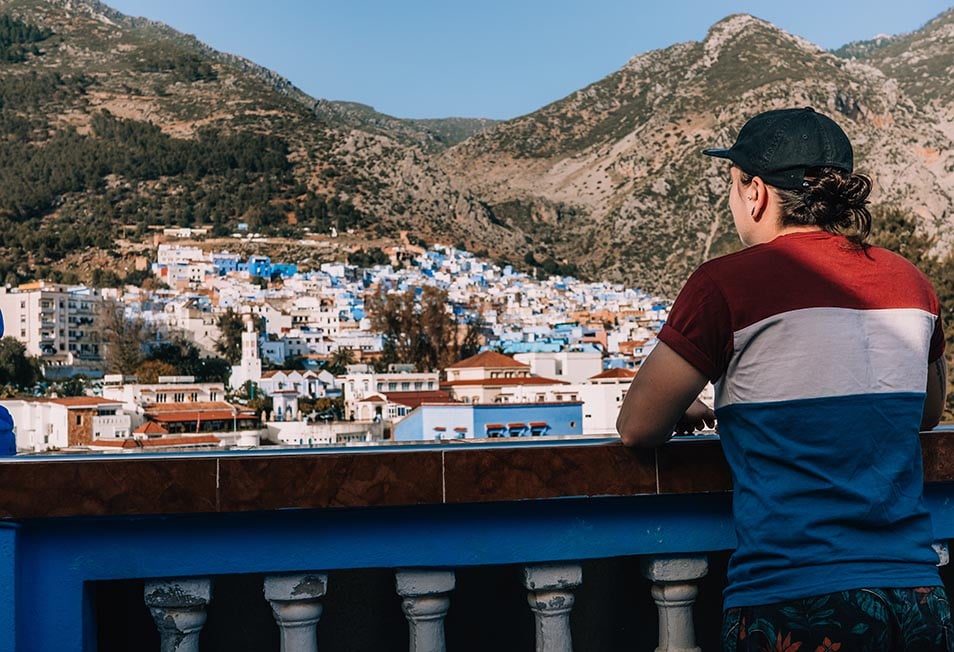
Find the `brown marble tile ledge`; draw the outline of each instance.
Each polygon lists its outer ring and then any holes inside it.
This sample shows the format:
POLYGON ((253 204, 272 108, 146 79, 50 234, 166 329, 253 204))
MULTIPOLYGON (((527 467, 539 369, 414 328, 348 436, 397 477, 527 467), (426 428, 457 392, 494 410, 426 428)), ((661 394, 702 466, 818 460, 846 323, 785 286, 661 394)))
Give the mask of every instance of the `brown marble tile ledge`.
MULTIPOLYGON (((731 482, 718 439, 704 437, 672 442, 656 450, 628 449, 612 439, 571 441, 529 445, 450 443, 423 446, 267 452, 227 452, 196 455, 130 455, 12 458, 0 461, 0 518, 9 519, 85 516, 239 512, 264 510, 466 503, 576 497, 703 493, 730 491, 731 482)), ((954 429, 921 434, 926 482, 954 481, 954 429)))

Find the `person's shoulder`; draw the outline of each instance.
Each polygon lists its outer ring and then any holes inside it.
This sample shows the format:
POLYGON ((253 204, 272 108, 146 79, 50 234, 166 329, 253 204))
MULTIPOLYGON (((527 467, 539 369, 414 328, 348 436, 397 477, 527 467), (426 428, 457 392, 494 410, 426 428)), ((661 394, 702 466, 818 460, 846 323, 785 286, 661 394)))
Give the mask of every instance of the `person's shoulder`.
POLYGON ((713 280, 717 281, 725 276, 736 274, 740 269, 763 264, 771 256, 769 248, 764 245, 756 245, 709 259, 700 265, 696 272, 705 274, 713 280))
POLYGON ((924 272, 908 259, 896 252, 878 246, 870 245, 866 245, 862 251, 864 255, 880 265, 893 267, 900 271, 912 274, 928 282, 927 277, 924 272))

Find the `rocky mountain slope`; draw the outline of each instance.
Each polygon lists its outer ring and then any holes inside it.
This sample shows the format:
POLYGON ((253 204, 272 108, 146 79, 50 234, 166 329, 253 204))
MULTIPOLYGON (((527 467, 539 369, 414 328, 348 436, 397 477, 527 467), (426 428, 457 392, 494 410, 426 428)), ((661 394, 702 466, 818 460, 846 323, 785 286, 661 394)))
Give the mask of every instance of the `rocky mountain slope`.
MULTIPOLYGON (((276 74, 236 56, 219 53, 159 23, 127 17, 94 0, 4 0, 0 2, 0 55, 0 93, 0 228, 5 232, 0 259, 0 283, 40 276, 71 279, 77 252, 92 250, 109 253, 119 232, 147 239, 153 226, 205 226, 218 235, 228 235, 241 223, 267 235, 291 237, 350 230, 367 237, 395 238, 406 229, 427 240, 494 242, 499 250, 513 249, 517 236, 493 223, 493 217, 468 188, 433 165, 422 147, 404 144, 415 138, 392 129, 356 129, 316 108, 316 101, 276 74)), ((405 123, 406 130, 428 135, 437 150, 473 131, 472 123, 405 123)))
POLYGON ((79 264, 85 252, 96 253, 96 265, 123 270, 117 236, 148 243, 153 229, 165 226, 203 226, 224 237, 241 225, 289 243, 306 243, 351 230, 353 247, 396 241, 403 230, 422 241, 457 244, 540 271, 570 271, 671 292, 701 260, 737 247, 725 200, 727 168, 699 154, 704 147, 729 144, 746 117, 769 108, 810 105, 837 117, 856 143, 858 168, 875 176, 878 206, 912 216, 941 252, 950 251, 954 230, 947 227, 954 195, 954 70, 954 12, 946 12, 917 32, 850 45, 833 54, 751 16, 731 16, 712 27, 706 38, 637 56, 613 74, 531 114, 503 123, 463 119, 424 121, 393 118, 360 104, 313 99, 280 76, 238 56, 220 53, 160 23, 127 17, 94 0, 0 0, 0 230, 0 282, 37 277, 82 278, 92 270, 79 264))
POLYGON ((530 115, 499 125, 441 154, 441 163, 456 179, 466 179, 504 223, 533 234, 532 247, 551 250, 558 258, 574 258, 587 273, 672 290, 702 260, 737 246, 725 200, 727 170, 723 162, 699 155, 703 147, 728 145, 745 119, 765 109, 809 105, 836 117, 856 143, 857 168, 876 177, 875 202, 915 215, 927 233, 938 235, 938 248, 949 249, 952 235, 947 228, 954 194, 954 159, 949 122, 941 113, 949 108, 949 67, 942 83, 931 85, 926 81, 954 59, 947 35, 953 28, 950 11, 919 31, 857 60, 840 57, 758 19, 742 15, 732 16, 713 26, 704 41, 685 43, 636 57, 616 73, 530 115))

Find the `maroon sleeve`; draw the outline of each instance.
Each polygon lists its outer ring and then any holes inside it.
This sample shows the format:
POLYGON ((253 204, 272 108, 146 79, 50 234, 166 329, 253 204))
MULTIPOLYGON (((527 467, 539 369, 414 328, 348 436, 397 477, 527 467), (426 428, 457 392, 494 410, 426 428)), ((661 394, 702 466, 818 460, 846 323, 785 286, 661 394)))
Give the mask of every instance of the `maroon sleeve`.
POLYGON ((712 381, 716 381, 725 373, 733 348, 733 336, 730 312, 723 294, 704 269, 700 268, 689 279, 678 296, 658 337, 662 341, 712 381))

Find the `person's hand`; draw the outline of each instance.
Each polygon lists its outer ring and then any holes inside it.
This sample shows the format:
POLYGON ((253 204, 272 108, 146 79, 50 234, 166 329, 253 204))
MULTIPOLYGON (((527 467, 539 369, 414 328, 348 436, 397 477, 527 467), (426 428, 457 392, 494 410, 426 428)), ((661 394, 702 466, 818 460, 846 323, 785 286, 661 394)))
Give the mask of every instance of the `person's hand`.
POLYGON ((715 427, 716 420, 714 412, 710 407, 697 398, 693 402, 676 424, 674 430, 675 435, 688 435, 707 427, 711 429, 715 427))

